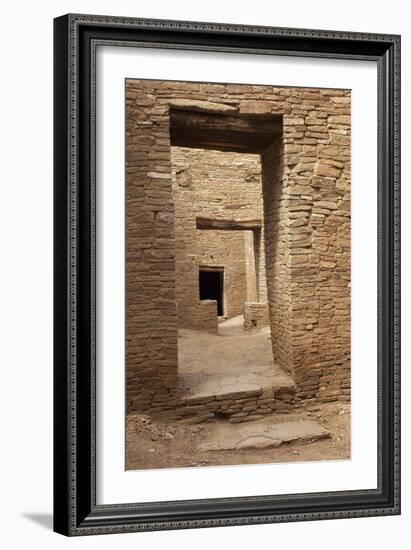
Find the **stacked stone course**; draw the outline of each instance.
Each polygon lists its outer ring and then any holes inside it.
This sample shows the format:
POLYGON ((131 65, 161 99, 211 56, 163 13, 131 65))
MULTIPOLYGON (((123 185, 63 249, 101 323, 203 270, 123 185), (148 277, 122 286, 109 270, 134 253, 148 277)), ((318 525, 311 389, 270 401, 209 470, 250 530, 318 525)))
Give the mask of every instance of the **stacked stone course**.
POLYGON ((243 326, 246 331, 258 330, 267 326, 269 322, 268 315, 268 310, 267 303, 255 302, 244 302, 244 322, 243 326))
POLYGON ((262 116, 277 114, 283 118, 283 135, 261 154, 261 173, 264 203, 264 226, 261 233, 265 254, 267 290, 274 360, 293 376, 296 383, 295 403, 312 397, 324 402, 350 399, 350 90, 287 88, 264 86, 127 80, 126 153, 127 244, 126 255, 126 357, 128 410, 162 411, 177 406, 177 349, 178 319, 176 293, 176 257, 179 253, 173 185, 183 190, 189 186, 191 176, 177 165, 173 173, 170 134, 170 108, 206 110, 240 116, 250 114, 262 116))
POLYGON ((196 395, 179 400, 173 412, 173 418, 186 420, 197 423, 223 418, 227 419, 232 423, 246 422, 260 419, 273 413, 287 413, 294 407, 294 386, 287 385, 283 387, 257 388, 239 387, 231 393, 227 392, 215 395, 196 395))

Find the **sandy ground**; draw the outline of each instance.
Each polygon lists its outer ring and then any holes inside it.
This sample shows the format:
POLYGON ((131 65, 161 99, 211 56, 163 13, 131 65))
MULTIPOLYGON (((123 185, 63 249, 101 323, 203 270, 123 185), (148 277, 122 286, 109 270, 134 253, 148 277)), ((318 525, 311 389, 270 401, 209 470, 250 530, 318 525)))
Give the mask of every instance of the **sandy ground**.
MULTIPOLYGON (((313 406, 316 410, 296 414, 274 415, 268 417, 273 423, 305 419, 315 420, 330 432, 330 438, 312 442, 284 444, 277 448, 221 451, 201 451, 196 448, 201 444, 212 441, 218 423, 225 422, 228 431, 233 426, 228 422, 223 420, 194 425, 187 424, 181 421, 171 423, 162 418, 154 419, 145 415, 129 415, 128 420, 126 462, 126 469, 149 469, 227 465, 257 464, 281 462, 293 462, 350 459, 350 410, 348 404, 325 404, 320 407, 313 406)), ((258 432, 259 420, 252 423, 258 432)))

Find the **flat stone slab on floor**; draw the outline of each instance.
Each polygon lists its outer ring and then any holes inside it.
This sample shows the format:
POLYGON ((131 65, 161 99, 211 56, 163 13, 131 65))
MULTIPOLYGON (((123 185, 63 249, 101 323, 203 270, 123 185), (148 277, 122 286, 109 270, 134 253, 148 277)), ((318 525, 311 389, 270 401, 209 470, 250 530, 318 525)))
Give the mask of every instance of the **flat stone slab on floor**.
POLYGON ((240 450, 276 448, 285 443, 306 443, 330 437, 330 433, 319 424, 311 420, 302 420, 300 421, 273 423, 266 422, 262 423, 236 424, 221 423, 211 427, 210 435, 207 442, 200 444, 196 450, 203 451, 240 450))
POLYGON ((242 384, 224 383, 224 379, 222 377, 220 381, 222 385, 218 388, 212 387, 208 392, 206 387, 204 388, 202 393, 197 393, 189 395, 186 398, 187 404, 193 404, 199 401, 209 398, 215 398, 216 400, 237 399, 242 399, 260 396, 263 390, 263 388, 257 384, 242 384))

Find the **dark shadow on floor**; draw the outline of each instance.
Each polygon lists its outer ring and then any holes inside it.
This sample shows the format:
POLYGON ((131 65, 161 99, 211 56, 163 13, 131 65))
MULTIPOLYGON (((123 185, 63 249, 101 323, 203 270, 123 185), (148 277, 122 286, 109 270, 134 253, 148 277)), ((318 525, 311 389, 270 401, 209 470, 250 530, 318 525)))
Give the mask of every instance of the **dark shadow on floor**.
POLYGON ((53 526, 53 518, 52 514, 43 513, 45 514, 37 513, 24 513, 23 516, 24 517, 34 522, 47 529, 52 530, 53 526))

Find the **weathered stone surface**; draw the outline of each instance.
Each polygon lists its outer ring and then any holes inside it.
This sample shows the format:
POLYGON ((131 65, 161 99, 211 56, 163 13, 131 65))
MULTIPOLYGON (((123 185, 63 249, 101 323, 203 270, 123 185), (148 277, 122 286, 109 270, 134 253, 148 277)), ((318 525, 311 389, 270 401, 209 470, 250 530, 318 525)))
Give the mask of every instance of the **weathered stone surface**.
POLYGON ((338 205, 337 202, 333 201, 317 201, 314 203, 315 207, 322 208, 330 210, 334 210, 337 209, 338 205))
POLYGON ((169 103, 170 107, 186 110, 201 112, 228 113, 233 113, 238 111, 238 107, 231 105, 223 103, 215 103, 211 101, 206 101, 190 99, 170 99, 169 103))
POLYGON ((255 114, 262 114, 271 113, 273 109, 273 105, 270 101, 254 100, 242 100, 240 103, 240 113, 255 114))
POLYGON ((341 115, 337 116, 330 116, 328 119, 329 124, 336 125, 350 125, 351 118, 350 115, 341 115))
POLYGON ((268 309, 266 303, 256 302, 244 302, 244 330, 249 331, 258 330, 268 325, 269 320, 268 317, 268 309))
POLYGON ((284 124, 290 126, 295 126, 304 125, 305 122, 304 118, 292 116, 286 116, 284 119, 284 124))
POLYGON ((330 164, 324 159, 317 162, 315 169, 315 173, 320 176, 329 177, 339 177, 341 173, 341 169, 337 167, 330 164))
POLYGON ((322 400, 345 398, 349 390, 350 340, 349 302, 350 254, 350 92, 345 90, 296 89, 261 86, 127 80, 126 129, 127 242, 126 261, 127 399, 129 408, 158 411, 174 402, 177 383, 177 327, 197 325, 201 330, 216 331, 215 304, 199 302, 198 265, 225 265, 231 295, 227 297, 229 316, 241 314, 245 302, 266 302, 271 313, 271 335, 274 358, 297 382, 297 396, 322 400), (214 118, 261 117, 266 121, 274 112, 283 115, 283 130, 262 155, 172 147, 170 133, 170 108, 175 112, 212 113, 214 118), (253 219, 262 208, 264 212, 264 222, 259 235, 250 236, 221 234, 213 239, 209 230, 205 236, 196 235, 195 215, 226 215, 227 219, 253 219), (293 235, 305 229, 311 230, 297 239, 293 235), (311 302, 314 295, 318 301, 315 307, 311 302), (310 384, 312 371, 317 374, 310 384))
POLYGON ((216 394, 216 399, 217 401, 225 399, 243 399, 251 397, 258 397, 261 393, 261 388, 256 384, 241 384, 236 383, 231 385, 227 384, 220 392, 216 394))
POLYGON ((275 424, 270 424, 265 420, 251 425, 242 423, 232 428, 229 432, 219 426, 215 426, 209 436, 208 441, 199 445, 197 450, 206 451, 237 450, 249 450, 275 448, 287 443, 306 443, 331 437, 329 431, 313 420, 290 422, 283 422, 275 424))

